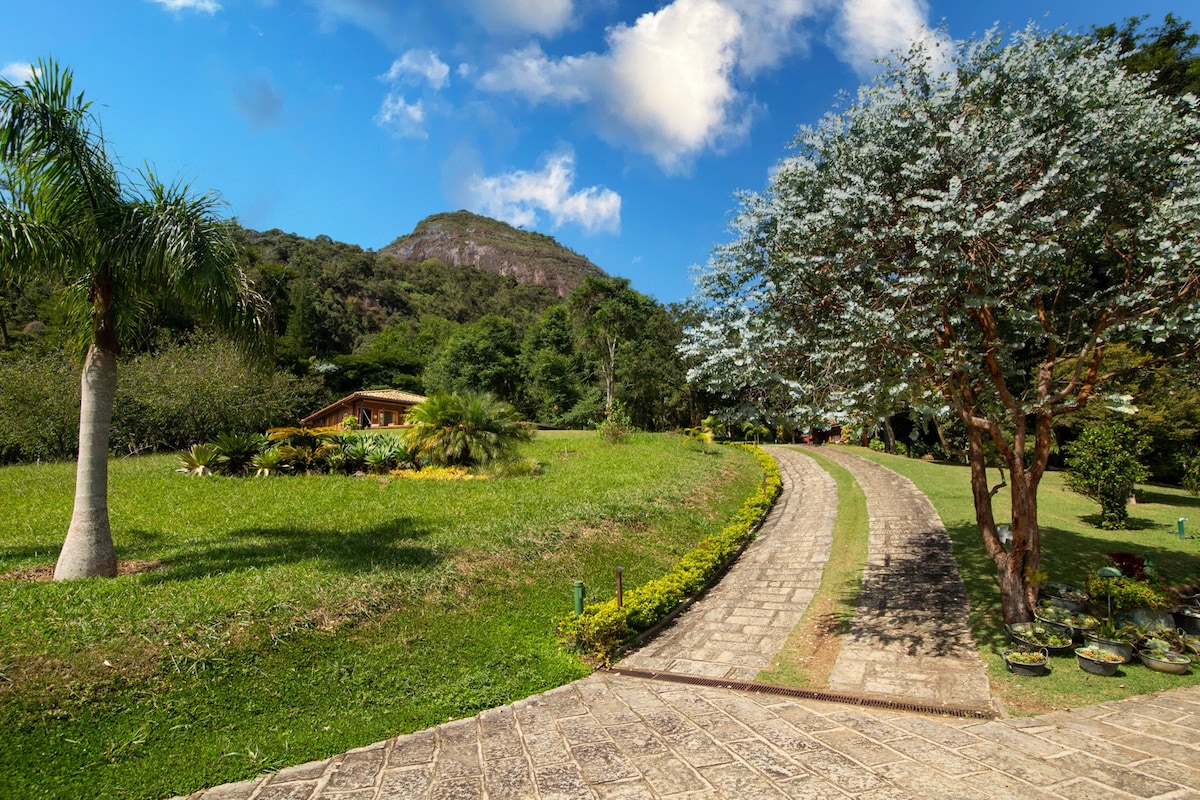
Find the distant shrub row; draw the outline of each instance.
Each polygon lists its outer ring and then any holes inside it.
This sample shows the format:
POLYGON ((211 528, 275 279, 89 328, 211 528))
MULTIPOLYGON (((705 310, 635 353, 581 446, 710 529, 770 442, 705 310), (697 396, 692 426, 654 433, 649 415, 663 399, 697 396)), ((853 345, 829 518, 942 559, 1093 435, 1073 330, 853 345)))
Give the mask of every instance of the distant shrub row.
MULTIPOLYGON (((250 434, 294 420, 329 401, 321 386, 304 382, 289 373, 247 363, 232 345, 218 341, 196 341, 168 346, 121 361, 110 441, 115 455, 182 449, 193 442, 210 440, 222 432, 250 434)), ((80 395, 80 370, 63 348, 47 341, 0 353, 0 464, 75 459, 78 447, 80 395)))
POLYGON ((730 523, 718 534, 703 541, 693 550, 683 556, 675 567, 664 576, 625 593, 622 608, 614 599, 586 606, 582 615, 572 614, 560 620, 558 630, 565 640, 577 650, 604 663, 610 663, 622 646, 663 619, 684 601, 702 589, 709 580, 721 570, 738 550, 753 539, 761 520, 770 509, 781 489, 780 473, 773 458, 755 446, 733 444, 752 452, 764 471, 764 479, 758 491, 746 501, 730 523))

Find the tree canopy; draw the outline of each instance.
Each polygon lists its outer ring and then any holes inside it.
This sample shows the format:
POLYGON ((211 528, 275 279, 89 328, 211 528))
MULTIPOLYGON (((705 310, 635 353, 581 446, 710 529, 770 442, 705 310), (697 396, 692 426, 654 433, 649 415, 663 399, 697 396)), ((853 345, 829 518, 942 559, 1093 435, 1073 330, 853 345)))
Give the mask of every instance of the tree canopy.
POLYGON ((1115 46, 1029 27, 1006 40, 998 32, 961 44, 945 60, 919 48, 894 58, 854 101, 799 132, 792 155, 778 164, 765 194, 744 194, 731 242, 718 248, 697 281, 706 319, 691 330, 686 353, 698 363, 692 372, 729 394, 765 398, 791 419, 872 418, 882 409, 909 408, 957 417, 967 429, 976 513, 985 547, 998 568, 1005 618, 1029 619, 1034 590, 1025 578, 1040 567, 1036 491, 1047 463, 1054 419, 1085 406, 1109 375, 1102 370, 1105 349, 1115 342, 1130 342, 1151 355, 1135 367, 1144 370, 1195 353, 1200 322, 1200 158, 1200 120, 1194 96, 1175 102, 1152 89, 1153 75, 1127 71, 1115 46), (992 452, 1009 471, 1014 539, 1010 550, 999 541, 986 470, 992 452))

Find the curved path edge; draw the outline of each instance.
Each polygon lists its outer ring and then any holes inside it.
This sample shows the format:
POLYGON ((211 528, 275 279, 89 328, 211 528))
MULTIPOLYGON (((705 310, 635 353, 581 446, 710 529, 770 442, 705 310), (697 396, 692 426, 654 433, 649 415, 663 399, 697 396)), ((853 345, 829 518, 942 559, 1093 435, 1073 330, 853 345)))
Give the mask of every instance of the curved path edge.
POLYGON ((783 488, 753 541, 714 587, 657 635, 620 661, 621 668, 751 681, 770 664, 800 620, 820 584, 824 566, 829 556, 837 504, 836 484, 811 458, 783 447, 764 447, 779 466, 783 488))

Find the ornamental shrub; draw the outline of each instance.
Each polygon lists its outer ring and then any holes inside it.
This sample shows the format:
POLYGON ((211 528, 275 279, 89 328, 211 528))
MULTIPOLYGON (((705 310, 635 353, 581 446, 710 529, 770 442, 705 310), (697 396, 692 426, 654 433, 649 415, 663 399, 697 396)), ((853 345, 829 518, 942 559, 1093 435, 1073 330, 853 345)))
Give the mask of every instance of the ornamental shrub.
POLYGON ((1146 480, 1149 471, 1139 460, 1151 443, 1147 437, 1137 434, 1120 425, 1107 425, 1086 428, 1077 440, 1066 446, 1066 483, 1070 489, 1100 503, 1101 517, 1099 528, 1114 530, 1126 529, 1128 523, 1127 503, 1137 482, 1146 480))
POLYGON ((1106 603, 1110 593, 1113 612, 1137 608, 1163 609, 1173 605, 1173 599, 1161 581, 1149 579, 1141 580, 1124 576, 1112 578, 1104 578, 1093 576, 1087 579, 1087 591, 1096 603, 1106 603))
POLYGON ((623 607, 618 608, 615 599, 587 605, 581 615, 572 614, 560 620, 558 630, 565 640, 577 650, 605 664, 610 663, 622 646, 663 619, 685 600, 702 589, 708 581, 722 569, 739 549, 753 540, 761 520, 771 508, 781 489, 780 473, 773 458, 755 446, 732 444, 752 453, 764 471, 764 478, 757 492, 748 499, 721 532, 700 542, 697 547, 683 556, 672 570, 663 576, 625 593, 623 607))

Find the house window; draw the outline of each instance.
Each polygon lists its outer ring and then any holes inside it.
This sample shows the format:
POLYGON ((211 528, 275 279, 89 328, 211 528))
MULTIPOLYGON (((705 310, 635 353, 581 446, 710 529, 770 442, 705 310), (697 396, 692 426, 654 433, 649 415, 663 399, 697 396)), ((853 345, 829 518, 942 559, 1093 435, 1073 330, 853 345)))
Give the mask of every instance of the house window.
POLYGON ((395 416, 394 412, 390 411, 383 411, 382 414, 383 422, 381 423, 385 426, 389 426, 394 424, 395 420, 395 416))

